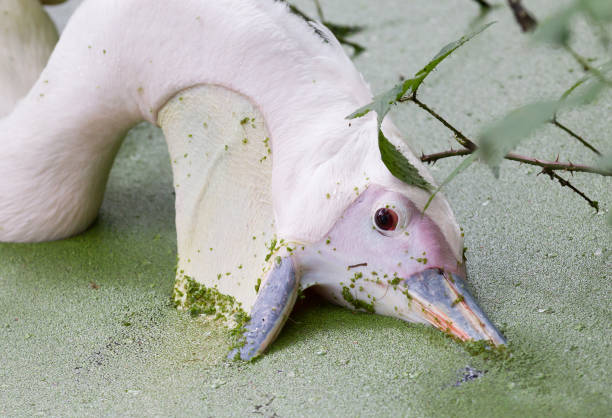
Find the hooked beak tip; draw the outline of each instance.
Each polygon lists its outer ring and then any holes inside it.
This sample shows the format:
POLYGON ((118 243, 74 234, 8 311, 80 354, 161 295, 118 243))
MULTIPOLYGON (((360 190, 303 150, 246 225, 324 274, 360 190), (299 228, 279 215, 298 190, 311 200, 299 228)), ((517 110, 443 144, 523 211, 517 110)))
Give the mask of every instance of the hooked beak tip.
POLYGON ((422 319, 449 335, 462 341, 488 341, 495 347, 507 344, 506 340, 484 313, 468 291, 462 278, 456 274, 447 272, 441 269, 429 269, 414 275, 407 279, 403 283, 412 298, 420 307, 420 315, 422 319))

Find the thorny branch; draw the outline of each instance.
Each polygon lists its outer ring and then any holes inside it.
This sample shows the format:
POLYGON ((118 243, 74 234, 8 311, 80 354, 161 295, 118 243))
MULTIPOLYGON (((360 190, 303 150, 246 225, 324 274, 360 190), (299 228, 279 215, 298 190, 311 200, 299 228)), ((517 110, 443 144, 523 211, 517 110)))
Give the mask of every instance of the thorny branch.
POLYGON ((451 148, 450 150, 437 153, 429 154, 422 154, 420 158, 421 161, 427 163, 432 163, 432 164, 441 159, 458 156, 464 156, 472 154, 473 151, 466 149, 455 150, 451 148))
POLYGON ((588 197, 581 191, 574 186, 567 180, 560 176, 551 169, 549 168, 544 168, 540 174, 545 174, 549 176, 552 180, 556 180, 560 183, 562 187, 567 187, 576 193, 589 203, 588 204, 592 207, 597 211, 599 211, 599 205, 597 201, 593 201, 588 197))
POLYGON ((575 164, 571 162, 548 161, 524 156, 513 153, 508 153, 505 157, 505 159, 522 163, 541 167, 548 170, 556 170, 570 172, 581 172, 601 175, 602 176, 612 176, 612 171, 584 165, 575 164))
MULTIPOLYGON (((588 202, 590 206, 599 211, 598 202, 592 200, 568 181, 556 173, 556 171, 577 172, 582 172, 607 176, 612 176, 612 171, 604 169, 583 165, 575 164, 571 162, 548 161, 512 153, 508 153, 504 158, 513 161, 530 165, 537 166, 542 168, 542 173, 547 174, 552 180, 556 180, 564 187, 568 187, 588 202)), ((416 104, 436 119, 442 124, 454 133, 455 139, 465 148, 458 150, 453 149, 433 154, 423 154, 420 158, 421 162, 434 163, 441 159, 452 157, 470 155, 477 151, 478 146, 462 132, 424 103, 417 99, 415 95, 411 95, 400 100, 402 102, 410 101, 416 104)), ((561 128, 596 152, 600 155, 598 151, 585 140, 558 122, 554 121, 555 125, 561 128)))

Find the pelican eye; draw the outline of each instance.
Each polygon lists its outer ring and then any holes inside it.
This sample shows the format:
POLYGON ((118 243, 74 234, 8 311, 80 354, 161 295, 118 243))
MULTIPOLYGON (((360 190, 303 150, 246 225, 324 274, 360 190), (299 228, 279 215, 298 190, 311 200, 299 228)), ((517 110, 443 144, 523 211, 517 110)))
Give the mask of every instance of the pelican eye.
POLYGON ((397 213, 393 210, 389 208, 379 208, 376 212, 374 216, 374 221, 377 228, 384 231, 391 231, 395 230, 398 224, 399 217, 397 213))

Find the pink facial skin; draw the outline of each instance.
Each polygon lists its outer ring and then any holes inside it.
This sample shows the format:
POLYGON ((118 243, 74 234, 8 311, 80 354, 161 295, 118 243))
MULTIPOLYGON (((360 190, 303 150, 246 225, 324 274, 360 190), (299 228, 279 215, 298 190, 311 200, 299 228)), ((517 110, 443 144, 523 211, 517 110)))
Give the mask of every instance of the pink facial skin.
POLYGON ((465 267, 462 261, 457 260, 440 229, 427 215, 420 212, 410 200, 401 194, 373 184, 356 199, 334 226, 326 237, 319 242, 293 254, 299 269, 302 288, 316 286, 320 293, 333 302, 347 307, 395 317, 407 321, 429 324, 461 340, 489 340, 494 345, 505 344, 505 340, 490 322, 464 286, 465 267), (394 211, 399 221, 393 230, 380 229, 374 218, 377 211, 382 208, 394 211))
POLYGON ((349 266, 367 263, 362 269, 368 272, 376 271, 391 277, 407 278, 426 269, 439 268, 463 276, 465 275, 465 265, 456 259, 449 245, 437 226, 427 215, 418 210, 412 202, 400 193, 392 192, 373 184, 355 200, 324 239, 312 248, 343 265, 338 266, 346 273, 349 266), (392 231, 385 231, 377 228, 373 218, 379 208, 387 208, 396 212, 399 216, 397 227, 392 231))

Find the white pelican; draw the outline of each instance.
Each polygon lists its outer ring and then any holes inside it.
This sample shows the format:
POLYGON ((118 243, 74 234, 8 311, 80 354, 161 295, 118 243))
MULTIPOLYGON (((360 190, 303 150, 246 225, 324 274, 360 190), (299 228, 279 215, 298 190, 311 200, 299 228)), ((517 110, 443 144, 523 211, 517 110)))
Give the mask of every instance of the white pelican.
MULTIPOLYGON (((378 150, 375 114, 349 122, 344 117, 371 100, 372 92, 332 34, 325 28, 292 15, 285 4, 271 0, 86 0, 73 15, 48 63, 31 90, 0 123, 0 241, 31 242, 61 239, 83 232, 95 218, 102 200, 108 173, 125 132, 143 120, 159 125, 164 131, 172 161, 176 195, 176 220, 179 255, 175 299, 187 307, 194 296, 211 298, 215 305, 210 312, 225 313, 239 306, 252 315, 244 333, 243 346, 233 353, 246 360, 261 354, 278 333, 293 306, 298 289, 316 286, 323 295, 340 305, 432 325, 462 340, 489 340, 494 346, 506 343, 463 286, 462 236, 447 201, 439 194, 425 214, 421 213, 430 192, 401 183, 384 167, 378 150)), ((430 183, 434 180, 401 139, 388 117, 382 126, 385 133, 430 183)))

